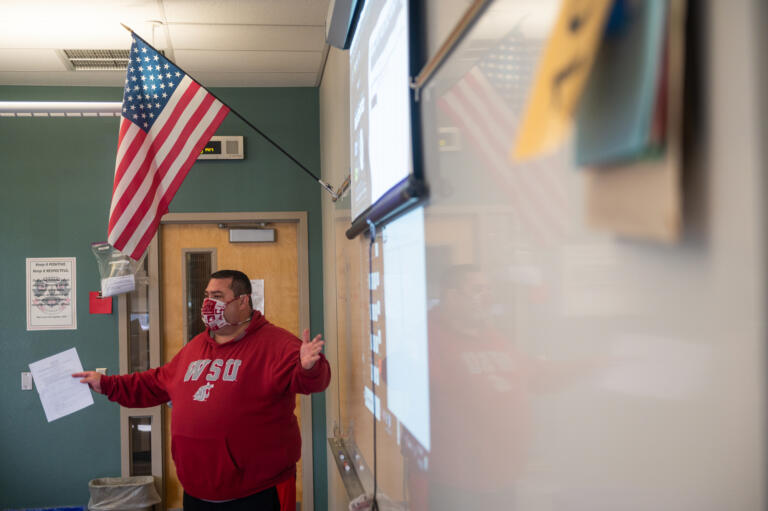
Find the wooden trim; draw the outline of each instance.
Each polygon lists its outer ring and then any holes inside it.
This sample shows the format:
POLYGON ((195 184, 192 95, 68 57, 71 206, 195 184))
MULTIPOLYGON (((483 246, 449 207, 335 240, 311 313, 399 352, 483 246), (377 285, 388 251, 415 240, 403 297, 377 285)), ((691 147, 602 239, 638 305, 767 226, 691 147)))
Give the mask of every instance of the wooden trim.
MULTIPOLYGON (((309 511, 314 509, 314 487, 312 406, 311 395, 300 395, 300 402, 302 449, 303 468, 302 489, 302 511, 309 511)), ((299 291, 299 326, 300 334, 306 328, 310 328, 309 270, 307 212, 300 212, 297 229, 297 263, 299 291)))
MULTIPOLYGON (((127 298, 125 294, 121 294, 118 298, 118 340, 119 362, 119 374, 126 374, 128 365, 128 333, 127 298)), ((121 406, 120 409, 120 441, 121 463, 121 477, 128 477, 130 474, 130 460, 127 410, 121 406)))
POLYGON ((177 223, 250 223, 267 221, 270 222, 297 222, 301 223, 302 218, 306 224, 307 211, 289 211, 287 212, 242 212, 220 213, 169 213, 163 216, 161 220, 161 224, 177 223))
MULTIPOLYGON (((155 478, 156 488, 164 496, 165 477, 163 471, 163 420, 161 406, 146 408, 127 408, 120 406, 120 432, 121 474, 124 478, 130 476, 130 443, 129 418, 137 416, 143 417, 150 416, 152 421, 151 442, 152 474, 155 478)), ((159 244, 157 234, 148 247, 147 260, 147 297, 150 321, 149 340, 149 367, 159 367, 161 358, 160 329, 160 314, 158 286, 159 262, 159 244)), ((129 347, 128 342, 129 323, 128 310, 128 303, 126 293, 118 296, 118 337, 119 359, 119 374, 128 374, 129 347)), ((137 287, 143 284, 137 283, 137 287)))

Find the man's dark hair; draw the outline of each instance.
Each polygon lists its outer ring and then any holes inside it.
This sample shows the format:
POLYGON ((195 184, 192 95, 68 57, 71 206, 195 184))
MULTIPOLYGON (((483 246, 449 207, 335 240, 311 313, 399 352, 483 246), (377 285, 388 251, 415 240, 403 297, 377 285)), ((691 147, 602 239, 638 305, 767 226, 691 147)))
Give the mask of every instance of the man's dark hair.
POLYGON ((231 278, 232 280, 230 287, 233 291, 235 297, 245 294, 249 297, 249 303, 252 307, 251 297, 252 289, 250 280, 247 275, 240 271, 234 270, 219 270, 210 275, 210 279, 227 279, 231 278))

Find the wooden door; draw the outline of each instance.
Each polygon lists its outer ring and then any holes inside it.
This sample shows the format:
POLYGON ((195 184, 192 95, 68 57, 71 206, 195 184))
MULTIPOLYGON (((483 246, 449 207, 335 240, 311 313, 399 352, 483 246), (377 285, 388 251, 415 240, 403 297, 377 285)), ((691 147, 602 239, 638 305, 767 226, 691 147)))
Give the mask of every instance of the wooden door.
MULTIPOLYGON (((190 311, 188 305, 196 293, 199 297, 208 281, 207 275, 199 275, 195 279, 195 269, 200 267, 198 255, 211 254, 211 272, 224 269, 241 270, 253 280, 261 279, 264 283, 264 313, 269 321, 299 335, 299 275, 297 223, 285 222, 273 222, 266 227, 276 230, 276 241, 265 243, 229 243, 229 230, 214 223, 169 223, 161 225, 160 234, 161 247, 160 262, 160 294, 162 317, 161 325, 163 363, 169 361, 187 341, 202 330, 200 324, 193 326, 192 319, 199 317, 199 309, 190 311)), ((164 466, 167 509, 182 508, 182 489, 178 480, 170 449, 171 410, 164 406, 164 466)), ((297 503, 302 502, 302 461, 297 466, 297 503)), ((301 422, 298 396, 296 414, 301 422)))

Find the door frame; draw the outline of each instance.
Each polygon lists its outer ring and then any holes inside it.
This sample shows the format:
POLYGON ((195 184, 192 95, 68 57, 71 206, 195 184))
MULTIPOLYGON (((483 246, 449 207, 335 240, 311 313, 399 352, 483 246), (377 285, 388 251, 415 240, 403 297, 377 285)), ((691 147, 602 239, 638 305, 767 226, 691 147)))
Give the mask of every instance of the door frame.
MULTIPOLYGON (((161 225, 172 224, 226 224, 293 223, 297 224, 297 267, 299 331, 310 328, 308 229, 306 211, 280 211, 282 212, 180 213, 168 213, 161 218, 161 225)), ((314 510, 314 486, 312 416, 312 403, 310 395, 300 395, 300 408, 302 447, 302 511, 314 510)), ((159 354, 162 341, 159 327, 162 315, 159 302, 161 277, 159 263, 159 255, 162 248, 158 231, 149 247, 150 255, 148 271, 150 306, 150 326, 150 332, 155 332, 155 337, 150 339, 150 343, 155 345, 151 351, 151 367, 160 366, 159 354)), ((122 420, 121 412, 121 454, 124 475, 129 458, 127 420, 122 420)), ((156 461, 162 467, 164 452, 160 438, 156 444, 153 435, 153 474, 156 474, 154 465, 156 461), (160 457, 155 456, 156 451, 160 457)), ((122 322, 126 315, 121 306, 121 347, 123 343, 123 333, 122 322)), ((163 429, 157 427, 160 437, 163 429)), ((148 415, 146 408, 141 415, 148 415)), ((161 485, 165 483, 164 476, 161 485)))
MULTIPOLYGON (((164 450, 163 431, 163 416, 161 406, 146 408, 128 408, 120 406, 121 477, 130 477, 130 439, 129 420, 133 417, 150 417, 152 426, 150 435, 151 451, 151 472, 160 495, 165 495, 165 480, 163 470, 163 454, 164 450)), ((158 278, 159 258, 157 234, 147 248, 147 270, 149 326, 149 368, 161 366, 160 319, 159 312, 160 308, 158 278)), ((119 294, 118 299, 118 336, 119 374, 129 374, 129 328, 128 303, 126 294, 119 294)))

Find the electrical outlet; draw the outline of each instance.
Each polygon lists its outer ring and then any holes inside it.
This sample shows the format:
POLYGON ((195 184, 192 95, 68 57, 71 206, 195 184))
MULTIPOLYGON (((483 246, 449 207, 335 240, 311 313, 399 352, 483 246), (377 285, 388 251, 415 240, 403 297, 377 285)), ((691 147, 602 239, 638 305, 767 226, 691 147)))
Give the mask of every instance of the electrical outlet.
POLYGON ((31 372, 21 372, 21 390, 32 390, 33 386, 33 381, 31 372))

